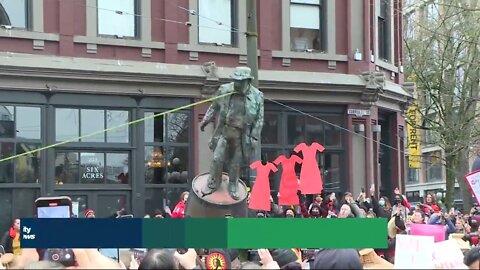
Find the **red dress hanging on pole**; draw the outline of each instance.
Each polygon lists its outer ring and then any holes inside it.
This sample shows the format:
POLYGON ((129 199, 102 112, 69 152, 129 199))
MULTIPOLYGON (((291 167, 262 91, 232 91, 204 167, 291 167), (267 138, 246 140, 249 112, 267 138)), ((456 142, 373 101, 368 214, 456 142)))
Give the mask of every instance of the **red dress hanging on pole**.
POLYGON ((298 188, 298 180, 296 175, 295 168, 296 163, 301 164, 303 159, 293 154, 290 158, 286 158, 285 155, 281 155, 273 162, 277 165, 281 163, 282 165, 282 173, 279 190, 280 195, 279 200, 279 205, 299 205, 299 199, 297 194, 298 188))
POLYGON ((266 165, 263 165, 261 161, 254 161, 250 166, 251 169, 257 169, 257 174, 255 182, 251 192, 249 204, 249 209, 269 211, 271 210, 270 195, 270 185, 269 176, 270 172, 277 172, 278 170, 276 166, 272 163, 268 161, 266 165))
POLYGON ((308 146, 304 143, 297 145, 294 150, 297 153, 302 152, 303 158, 303 162, 300 174, 300 189, 302 194, 320 194, 323 189, 323 183, 318 163, 317 162, 317 151, 322 152, 326 149, 323 146, 315 142, 310 146, 308 146))

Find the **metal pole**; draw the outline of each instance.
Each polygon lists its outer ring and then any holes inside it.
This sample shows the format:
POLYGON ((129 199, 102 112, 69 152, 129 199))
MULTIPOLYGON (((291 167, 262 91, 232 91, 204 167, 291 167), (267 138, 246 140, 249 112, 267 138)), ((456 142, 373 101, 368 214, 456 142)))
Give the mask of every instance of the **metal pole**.
MULTIPOLYGON (((247 16, 247 31, 246 35, 247 43, 247 63, 251 70, 251 73, 254 78, 252 81, 252 85, 257 88, 259 88, 258 63, 258 56, 257 52, 258 44, 257 19, 257 0, 246 0, 247 16)), ((249 168, 248 164, 246 164, 246 175, 251 187, 255 181, 256 177, 256 171, 249 168)), ((250 163, 261 159, 261 147, 260 142, 257 147, 251 154, 250 159, 250 163)))
POLYGON ((246 35, 247 41, 247 57, 248 65, 251 69, 252 75, 254 79, 252 82, 253 86, 257 88, 259 87, 258 82, 258 57, 257 50, 258 44, 257 21, 257 9, 256 11, 257 4, 257 0, 246 0, 247 10, 247 31, 246 35))

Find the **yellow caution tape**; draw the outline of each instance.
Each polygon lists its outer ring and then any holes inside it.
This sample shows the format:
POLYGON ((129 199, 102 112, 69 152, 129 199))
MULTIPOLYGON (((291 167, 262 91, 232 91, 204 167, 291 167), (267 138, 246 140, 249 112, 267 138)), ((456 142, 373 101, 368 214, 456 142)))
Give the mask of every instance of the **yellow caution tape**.
POLYGON ((32 154, 46 150, 52 148, 81 140, 82 139, 94 136, 110 131, 118 129, 125 127, 158 117, 163 116, 170 113, 174 113, 185 109, 206 103, 228 96, 234 93, 232 92, 228 93, 217 96, 204 100, 186 105, 176 108, 160 113, 149 116, 129 122, 113 127, 98 131, 85 135, 64 141, 49 145, 33 150, 29 151, 19 154, 0 159, 0 163, 15 159, 24 156, 32 154))

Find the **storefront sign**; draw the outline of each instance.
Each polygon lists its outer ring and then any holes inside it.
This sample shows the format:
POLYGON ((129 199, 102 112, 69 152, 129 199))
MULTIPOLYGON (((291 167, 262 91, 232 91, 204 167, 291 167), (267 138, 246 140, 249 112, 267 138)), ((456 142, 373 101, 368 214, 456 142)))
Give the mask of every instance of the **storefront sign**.
POLYGON ((360 109, 348 109, 347 114, 352 115, 354 115, 358 117, 369 116, 371 115, 371 111, 370 110, 360 109))
POLYGON ((416 104, 415 105, 410 106, 407 112, 407 125, 408 137, 407 142, 408 140, 409 164, 409 168, 416 169, 421 169, 421 158, 420 131, 417 127, 421 124, 420 114, 418 108, 416 104))
MULTIPOLYGON (((86 164, 81 164, 85 166, 85 170, 82 175, 81 179, 96 180, 103 180, 104 176, 103 172, 99 169, 100 165, 97 158, 94 156, 90 157, 85 157, 86 161, 87 160, 86 164)), ((82 155, 82 159, 84 158, 82 155)))

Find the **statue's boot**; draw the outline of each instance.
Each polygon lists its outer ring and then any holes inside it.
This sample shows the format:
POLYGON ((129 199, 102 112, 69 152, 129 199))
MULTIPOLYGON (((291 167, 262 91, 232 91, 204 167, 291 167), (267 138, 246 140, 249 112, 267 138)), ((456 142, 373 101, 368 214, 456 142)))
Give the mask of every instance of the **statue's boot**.
POLYGON ((211 194, 215 192, 218 188, 220 186, 218 182, 213 179, 213 177, 210 177, 208 181, 207 185, 206 185, 202 188, 202 192, 203 196, 206 196, 211 194))
POLYGON ((238 181, 234 180, 230 180, 229 182, 228 189, 230 196, 235 200, 239 200, 238 187, 238 181))

